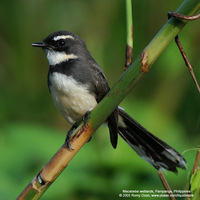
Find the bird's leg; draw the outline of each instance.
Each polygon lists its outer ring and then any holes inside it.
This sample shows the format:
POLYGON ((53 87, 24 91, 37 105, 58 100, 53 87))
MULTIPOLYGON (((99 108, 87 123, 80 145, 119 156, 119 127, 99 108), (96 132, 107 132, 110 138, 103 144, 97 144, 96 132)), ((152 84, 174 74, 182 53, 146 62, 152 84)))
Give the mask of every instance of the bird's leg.
MULTIPOLYGON (((84 116, 83 119, 84 124, 87 124, 88 122, 89 116, 91 112, 91 110, 89 111, 87 111, 84 116)), ((89 141, 93 138, 91 136, 91 138, 86 142, 91 142, 89 141)))
MULTIPOLYGON (((70 143, 70 139, 73 133, 74 129, 78 128, 77 127, 77 124, 76 123, 74 124, 73 125, 67 133, 66 140, 65 138, 65 143, 68 149, 71 150, 75 150, 71 147, 70 143)), ((84 125, 85 124, 87 124, 89 117, 89 116, 91 112, 92 111, 87 111, 83 118, 84 125)), ((87 141, 89 142, 90 141, 92 137, 87 141)))
POLYGON ((70 139, 73 133, 73 130, 77 128, 77 124, 76 123, 74 124, 73 125, 67 133, 66 140, 65 138, 65 143, 68 149, 73 150, 75 150, 71 147, 70 143, 70 139))
POLYGON ((83 117, 83 121, 85 125, 86 124, 88 123, 89 116, 91 112, 91 110, 89 111, 87 111, 83 117))

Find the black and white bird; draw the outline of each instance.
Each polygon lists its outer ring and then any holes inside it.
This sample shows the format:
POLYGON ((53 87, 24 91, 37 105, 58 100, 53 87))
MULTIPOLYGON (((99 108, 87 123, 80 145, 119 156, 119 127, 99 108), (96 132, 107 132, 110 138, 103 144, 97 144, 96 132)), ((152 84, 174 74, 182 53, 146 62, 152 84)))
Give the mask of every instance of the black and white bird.
MULTIPOLYGON (((37 47, 41 47, 45 52, 50 65, 48 75, 48 86, 54 102, 57 108, 65 119, 71 124, 73 125, 68 133, 67 140, 69 148, 70 148, 69 140, 71 131, 80 123, 87 112, 92 110, 102 99, 107 94, 110 89, 105 76, 101 68, 92 57, 83 40, 73 33, 66 31, 58 31, 51 34, 41 42, 33 43, 32 46, 37 47)), ((110 131, 110 136, 112 145, 115 149, 117 145, 118 133, 136 152, 140 156, 157 169, 165 169, 170 171, 177 172, 177 167, 184 169, 186 169, 186 162, 183 156, 174 149, 148 131, 126 113, 120 108, 116 108, 107 119, 108 126, 110 131)))

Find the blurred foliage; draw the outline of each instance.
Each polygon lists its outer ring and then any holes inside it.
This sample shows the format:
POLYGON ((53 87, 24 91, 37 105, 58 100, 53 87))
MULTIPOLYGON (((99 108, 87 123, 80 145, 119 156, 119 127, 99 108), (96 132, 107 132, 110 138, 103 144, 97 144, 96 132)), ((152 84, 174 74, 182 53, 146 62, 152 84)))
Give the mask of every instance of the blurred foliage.
MULTIPOLYGON (((62 144, 67 130, 70 126, 62 118, 54 106, 47 88, 47 80, 48 64, 43 52, 31 47, 31 43, 39 41, 52 32, 59 30, 69 30, 80 36, 86 43, 93 56, 103 69, 111 87, 124 71, 124 65, 126 33, 125 22, 125 1, 90 0, 82 1, 63 0, 55 1, 51 0, 31 1, 20 0, 16 1, 9 0, 0 2, 0 23, 1 27, 0 34, 0 89, 1 93, 0 102, 0 144, 1 160, 0 171, 1 175, 0 184, 0 199, 6 200, 15 199, 41 168, 51 157, 62 144)), ((134 90, 121 104, 128 112, 132 116, 148 129, 181 152, 193 148, 197 148, 200 140, 200 100, 199 95, 175 43, 172 43, 152 67, 150 71, 140 82, 134 90)), ((117 199, 122 190, 163 189, 155 170, 135 154, 127 144, 120 139, 116 151, 111 148, 107 127, 102 126, 87 145, 75 157, 67 168, 44 195, 42 199, 68 199, 72 200, 79 199, 95 200, 106 199, 117 199)), ((134 58, 142 51, 167 20, 167 12, 176 10, 183 1, 152 1, 133 1, 134 45, 134 58)), ((200 29, 200 21, 195 21, 188 24, 181 33, 180 37, 198 80, 200 82, 200 67, 199 51, 200 39, 199 35, 200 29)), ((189 174, 194 162, 196 151, 187 151, 184 155, 188 163, 187 171, 180 170, 178 175, 167 172, 165 173, 170 185, 174 189, 187 189, 189 180, 189 174)))

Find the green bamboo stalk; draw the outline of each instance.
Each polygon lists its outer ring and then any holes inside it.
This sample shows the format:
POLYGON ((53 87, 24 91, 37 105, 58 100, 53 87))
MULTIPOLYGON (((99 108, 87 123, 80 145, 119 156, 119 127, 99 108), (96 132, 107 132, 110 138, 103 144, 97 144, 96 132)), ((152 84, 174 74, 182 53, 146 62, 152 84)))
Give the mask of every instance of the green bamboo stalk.
MULTIPOLYGON (((185 25, 187 21, 170 18, 168 21, 159 32, 148 45, 135 60, 128 70, 123 74, 113 87, 111 91, 110 91, 93 111, 91 114, 91 122, 94 129, 106 119, 113 110, 113 109, 119 105, 119 104, 125 97, 134 87, 139 80, 144 76, 144 74, 150 70, 150 66, 152 65, 165 49, 185 25), (104 112, 103 114, 102 109, 104 112)), ((186 0, 177 10, 176 12, 186 15, 192 15, 198 11, 200 7, 200 0, 186 0)))
POLYGON ((193 195, 193 198, 192 199, 197 200, 199 199, 200 195, 200 169, 198 167, 200 163, 200 143, 197 150, 197 153, 195 159, 195 160, 191 174, 190 181, 189 189, 190 193, 187 195, 189 195, 187 199, 188 200, 190 200, 191 198, 190 195, 193 195))
MULTIPOLYGON (((179 20, 171 17, 163 27, 150 43, 135 60, 133 63, 120 78, 114 86, 99 104, 91 113, 87 124, 82 123, 79 127, 75 130, 74 135, 71 141, 71 145, 74 151, 69 150, 63 145, 54 156, 41 170, 33 179, 17 199, 39 199, 64 169, 75 155, 88 140, 92 135, 99 127, 126 96, 134 87, 139 80, 150 70, 150 66, 154 63, 159 56, 181 30, 188 21, 179 20)), ((185 0, 176 12, 186 15, 191 15, 196 13, 200 8, 200 0, 185 0)))
POLYGON ((133 27, 132 23, 133 25, 132 18, 132 0, 126 0, 126 24, 127 40, 127 44, 131 47, 133 48, 133 44, 132 29, 133 28, 132 25, 133 27))
POLYGON ((133 48, 133 30, 132 13, 132 0, 126 0, 126 32, 127 36, 126 39, 127 37, 126 48, 126 58, 125 69, 127 70, 130 66, 132 64, 133 48))

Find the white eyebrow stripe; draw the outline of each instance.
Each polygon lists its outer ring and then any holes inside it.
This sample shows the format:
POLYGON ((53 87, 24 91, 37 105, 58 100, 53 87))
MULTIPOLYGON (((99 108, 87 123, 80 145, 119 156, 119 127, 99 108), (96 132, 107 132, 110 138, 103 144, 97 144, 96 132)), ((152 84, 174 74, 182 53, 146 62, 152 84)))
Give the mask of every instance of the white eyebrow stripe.
POLYGON ((61 39, 65 39, 69 38, 70 39, 74 39, 74 37, 70 35, 59 35, 61 36, 56 36, 52 39, 55 41, 57 41, 61 39))

